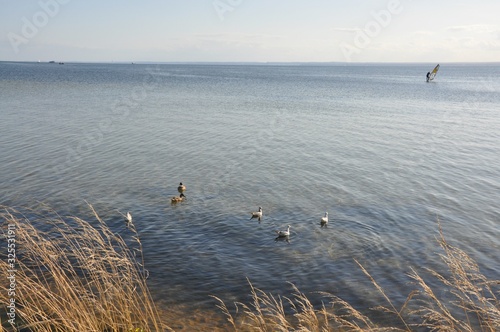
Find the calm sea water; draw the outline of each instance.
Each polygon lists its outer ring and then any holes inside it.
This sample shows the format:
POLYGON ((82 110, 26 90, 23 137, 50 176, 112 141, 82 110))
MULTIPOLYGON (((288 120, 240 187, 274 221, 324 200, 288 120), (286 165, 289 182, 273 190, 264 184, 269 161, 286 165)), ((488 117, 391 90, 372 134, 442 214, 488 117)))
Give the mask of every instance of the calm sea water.
POLYGON ((91 203, 114 230, 126 238, 130 235, 119 212, 131 211, 143 245, 153 295, 164 308, 181 304, 202 309, 216 309, 212 294, 228 302, 249 300, 248 278, 255 286, 273 294, 289 296, 292 282, 319 306, 321 300, 315 291, 331 292, 362 309, 384 302, 353 260, 357 259, 398 304, 413 288, 407 275, 411 266, 425 275, 424 267, 443 270, 437 242, 438 217, 448 240, 470 254, 489 278, 499 278, 500 228, 500 65, 442 64, 435 82, 425 83, 425 75, 434 65, 275 66, 271 65, 161 65, 0 63, 0 205, 31 208, 43 202, 61 214, 92 218, 85 201, 91 203), (169 201, 181 181, 187 186, 187 201, 173 206, 169 201), (276 241, 274 230, 282 229, 291 224, 290 242, 276 241), (259 222, 249 216, 262 205, 265 217, 259 222), (327 210, 331 219, 327 228, 321 228, 319 221, 327 210))

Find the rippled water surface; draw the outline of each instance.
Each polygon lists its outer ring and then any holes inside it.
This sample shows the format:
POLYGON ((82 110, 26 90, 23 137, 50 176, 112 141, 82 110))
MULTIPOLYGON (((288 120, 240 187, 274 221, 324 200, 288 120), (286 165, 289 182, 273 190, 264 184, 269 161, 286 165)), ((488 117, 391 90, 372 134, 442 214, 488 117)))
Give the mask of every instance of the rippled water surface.
POLYGON ((247 279, 269 293, 290 295, 290 281, 315 300, 314 291, 329 291, 356 305, 366 307, 384 302, 353 260, 359 260, 395 301, 402 301, 412 288, 406 275, 410 268, 443 268, 436 239, 439 219, 448 240, 470 254, 488 277, 498 278, 500 243, 500 65, 442 64, 435 82, 425 83, 425 73, 434 65, 277 66, 269 65, 185 65, 55 64, 0 63, 0 204, 28 208, 43 202, 63 215, 92 216, 85 202, 91 203, 114 230, 126 237, 130 235, 119 212, 131 211, 143 243, 153 296, 165 307, 181 304, 199 308, 214 308, 213 294, 227 301, 245 301, 250 291, 247 279), (187 187, 187 201, 173 206, 169 202, 181 180, 187 187), (290 241, 275 241, 274 229, 282 229, 291 224, 290 241), (249 215, 261 205, 265 214, 260 223, 249 215), (319 222, 326 210, 331 218, 328 227, 322 228, 319 222))

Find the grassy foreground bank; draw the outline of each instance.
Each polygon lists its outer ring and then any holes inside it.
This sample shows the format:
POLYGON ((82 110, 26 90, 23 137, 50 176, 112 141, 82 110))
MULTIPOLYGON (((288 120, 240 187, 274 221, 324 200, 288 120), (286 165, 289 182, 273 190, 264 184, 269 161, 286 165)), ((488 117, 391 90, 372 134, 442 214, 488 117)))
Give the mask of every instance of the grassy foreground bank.
POLYGON ((96 219, 92 224, 77 217, 67 218, 54 217, 50 218, 27 217, 12 209, 1 207, 0 214, 3 247, 0 256, 0 314, 2 331, 170 331, 178 329, 184 331, 418 331, 500 331, 500 304, 498 300, 500 281, 489 280, 482 275, 476 263, 465 252, 449 244, 441 232, 438 241, 442 249, 442 258, 448 267, 447 272, 427 271, 440 282, 440 289, 432 289, 416 270, 410 268, 409 275, 415 282, 415 287, 402 307, 396 308, 380 286, 360 264, 360 269, 384 297, 386 301, 373 309, 388 317, 384 321, 396 323, 388 326, 373 322, 360 311, 368 308, 355 308, 333 294, 324 293, 325 303, 321 308, 314 307, 305 295, 292 285, 293 291, 289 297, 278 297, 249 285, 253 301, 228 305, 214 294, 218 309, 223 319, 216 322, 204 322, 199 325, 185 324, 179 329, 176 322, 188 321, 190 317, 173 317, 160 311, 152 299, 147 286, 148 273, 143 264, 143 254, 141 244, 133 225, 129 225, 133 235, 131 244, 112 232, 90 205, 96 219), (445 300, 436 294, 446 294, 445 300))

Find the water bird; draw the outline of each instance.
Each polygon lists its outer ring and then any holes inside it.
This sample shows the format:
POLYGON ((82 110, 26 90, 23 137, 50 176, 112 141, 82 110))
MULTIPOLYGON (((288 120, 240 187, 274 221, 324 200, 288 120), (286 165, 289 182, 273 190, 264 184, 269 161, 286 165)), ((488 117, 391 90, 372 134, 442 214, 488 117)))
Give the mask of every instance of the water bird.
POLYGON ((177 189, 179 193, 183 193, 186 189, 186 186, 184 185, 183 184, 181 181, 177 189))
POLYGON ((252 212, 251 215, 251 219, 258 218, 258 222, 259 220, 260 222, 263 215, 263 212, 262 207, 259 207, 259 211, 255 212, 252 212))
POLYGON ((327 226, 328 222, 328 212, 325 212, 325 216, 321 218, 321 226, 324 227, 322 226, 327 226))
POLYGON ((178 196, 179 197, 175 196, 171 198, 171 203, 175 204, 176 203, 184 201, 185 197, 186 196, 182 193, 178 196))
POLYGON ((128 224, 131 224, 132 222, 132 216, 130 212, 127 212, 126 216, 126 220, 128 224))
POLYGON ((290 227, 291 227, 289 224, 287 230, 276 230, 276 232, 278 236, 278 238, 287 237, 290 235, 290 227))

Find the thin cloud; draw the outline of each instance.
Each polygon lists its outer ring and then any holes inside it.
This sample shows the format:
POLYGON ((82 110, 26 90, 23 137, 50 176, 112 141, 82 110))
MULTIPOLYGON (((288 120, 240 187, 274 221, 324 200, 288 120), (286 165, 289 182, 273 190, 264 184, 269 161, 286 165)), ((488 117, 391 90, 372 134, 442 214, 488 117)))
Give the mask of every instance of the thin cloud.
POLYGON ((346 32, 353 33, 358 32, 363 30, 360 28, 344 28, 340 27, 338 28, 334 28, 330 29, 333 31, 346 32))
POLYGON ((202 40, 219 41, 236 41, 240 42, 245 40, 248 41, 270 40, 284 39, 284 36, 268 34, 233 34, 217 33, 212 34, 196 34, 195 37, 202 40))
POLYGON ((491 25, 477 24, 475 25, 463 25, 446 27, 445 29, 449 31, 456 32, 464 32, 483 33, 495 33, 500 31, 500 27, 496 25, 491 25))
POLYGON ((427 30, 418 30, 420 31, 415 31, 413 34, 416 36, 426 36, 424 37, 435 35, 435 32, 427 30))

